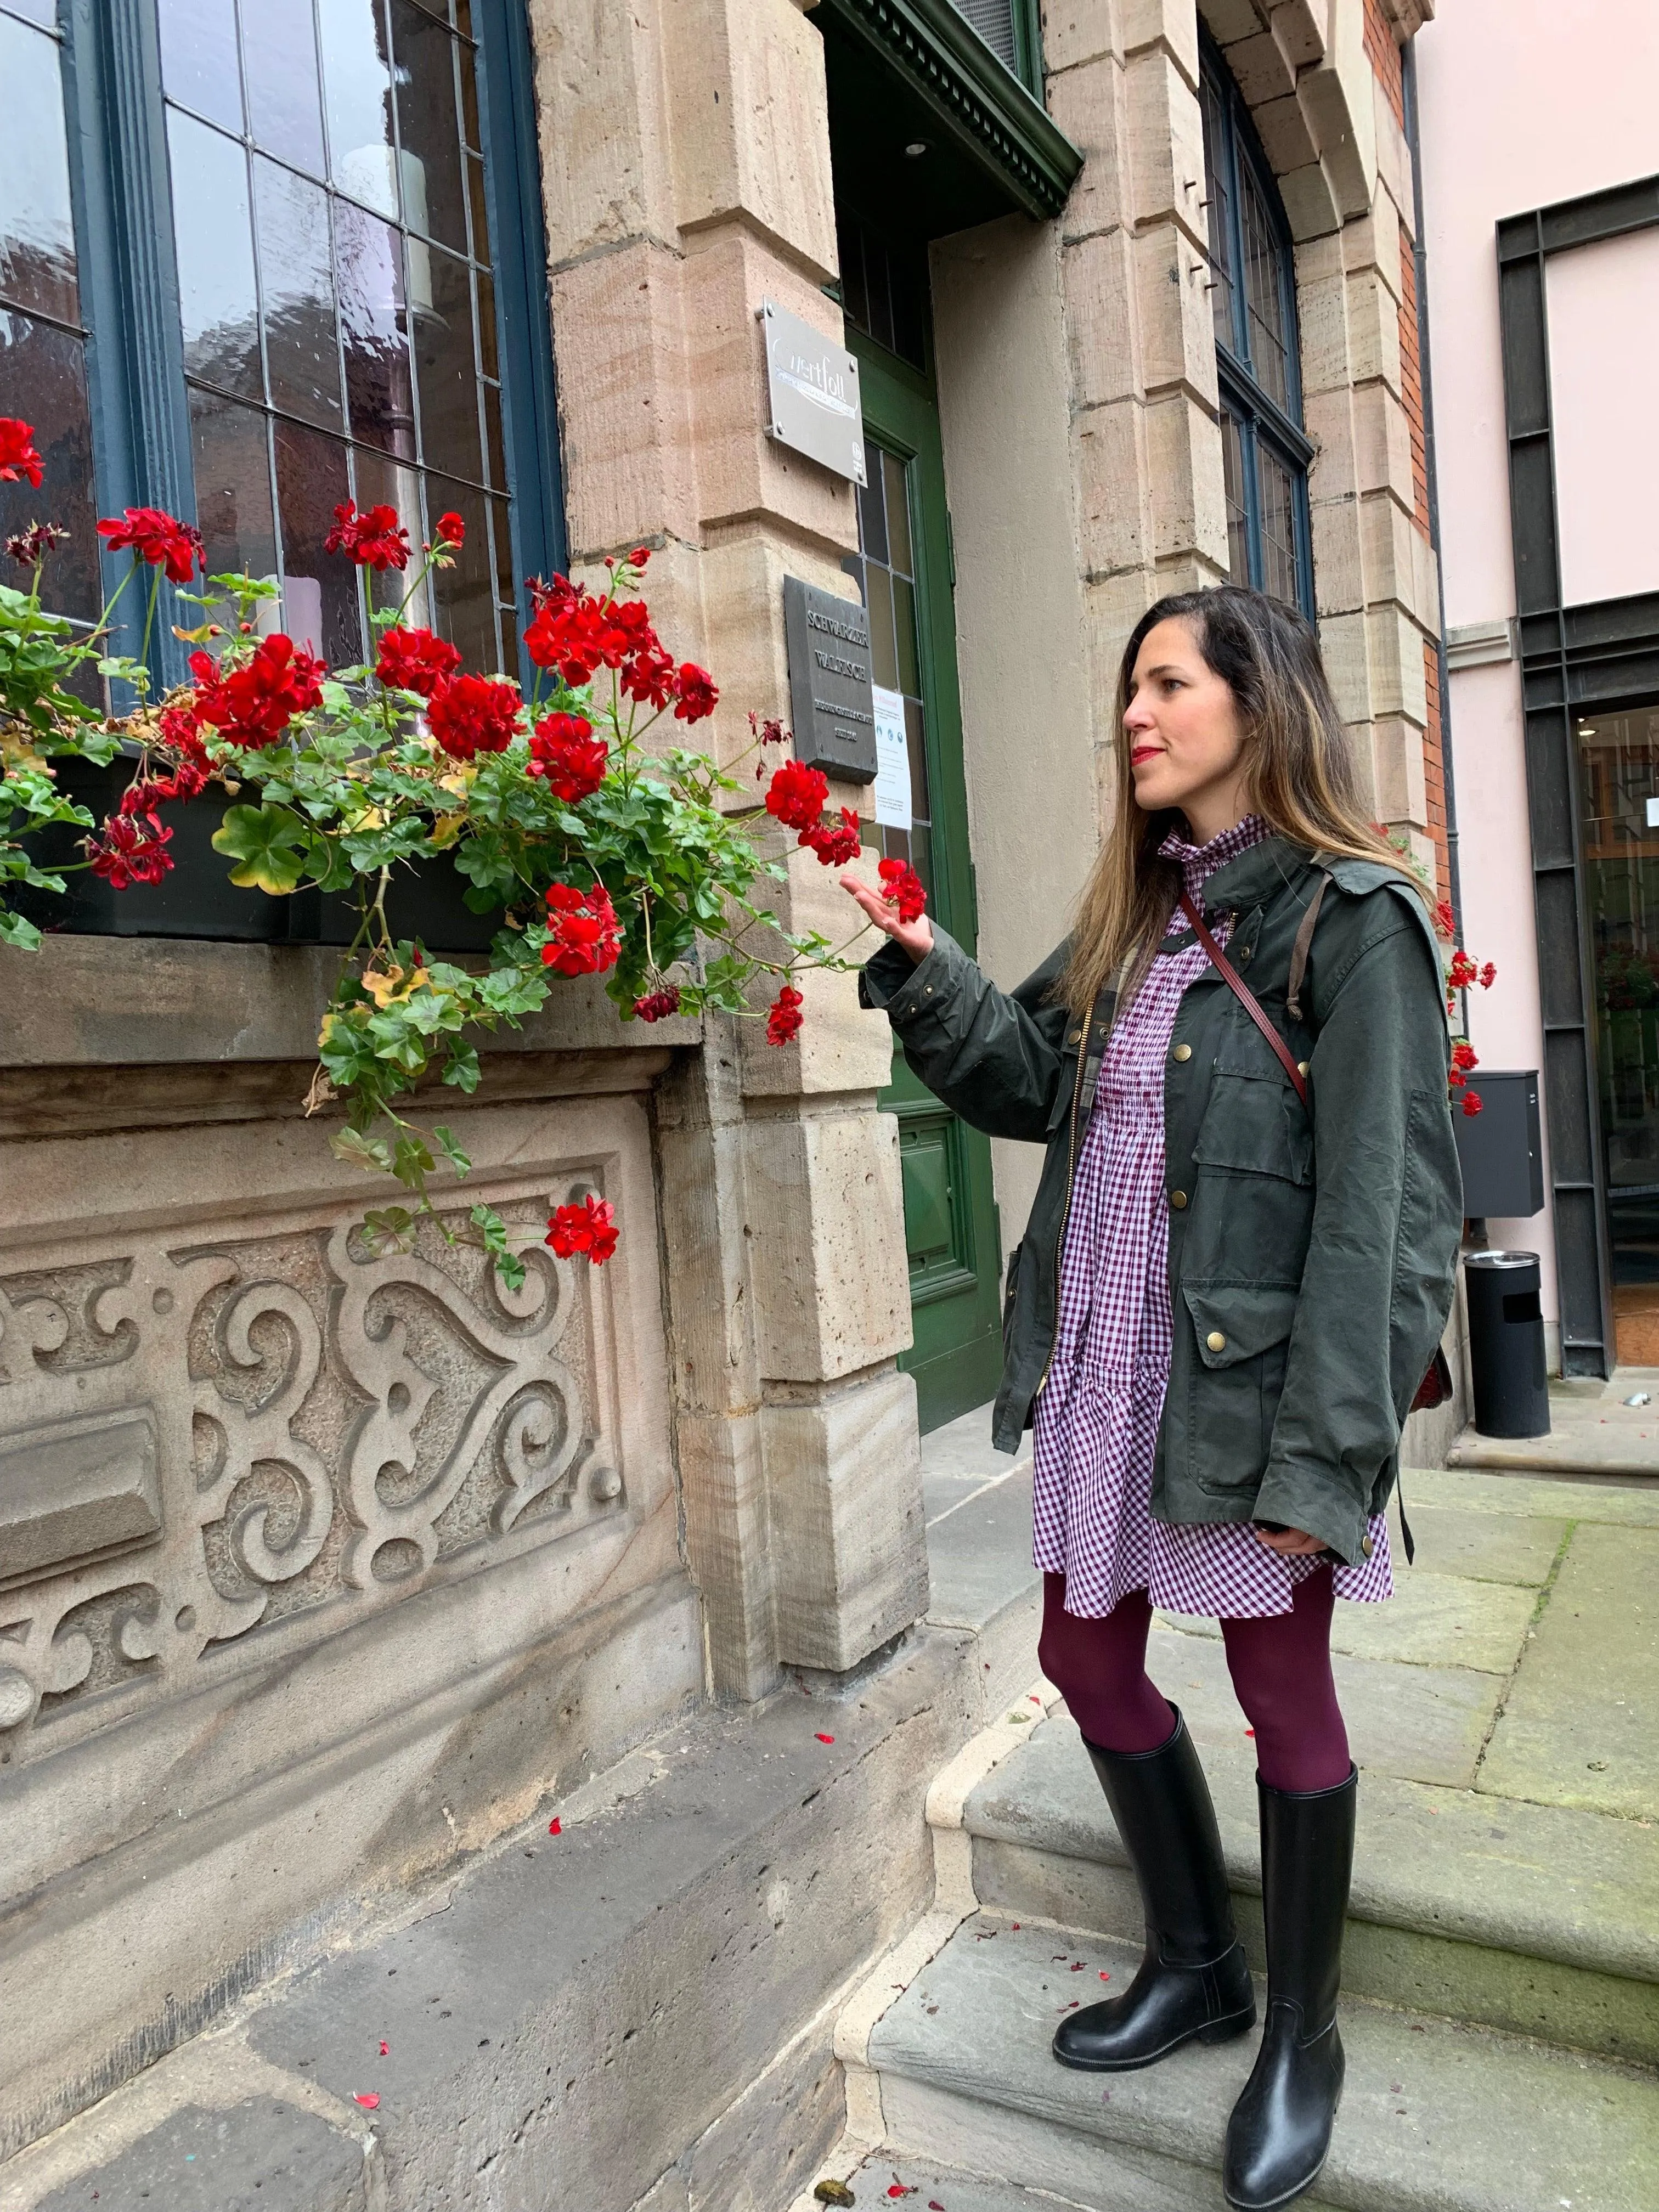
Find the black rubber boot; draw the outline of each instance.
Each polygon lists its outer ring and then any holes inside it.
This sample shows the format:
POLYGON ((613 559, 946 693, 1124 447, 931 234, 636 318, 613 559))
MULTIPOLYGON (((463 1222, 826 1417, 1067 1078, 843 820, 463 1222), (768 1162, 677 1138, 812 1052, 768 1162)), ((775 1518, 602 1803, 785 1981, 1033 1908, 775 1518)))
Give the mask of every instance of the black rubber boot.
POLYGON ((1344 2077, 1344 2057, 1336 2021, 1341 1951, 1352 1860, 1358 1776, 1352 1768, 1346 1783, 1326 1791, 1302 1794, 1279 1791, 1258 1781, 1268 1978, 1267 2022, 1255 2065, 1228 2122, 1224 2167, 1224 2197, 1235 2212, 1266 2212, 1288 2203, 1312 2185, 1326 2158, 1344 2077))
POLYGON ((1174 1735, 1150 1753, 1119 1754, 1085 1742, 1141 1889, 1147 1947, 1140 1968, 1126 1993, 1067 2015, 1054 2036, 1054 2054, 1064 2065, 1086 2070, 1126 2071, 1147 2065, 1193 2039, 1218 2043, 1245 2033, 1255 2021, 1255 1992, 1243 1948, 1237 1941, 1215 1815, 1202 1769, 1178 1710, 1174 1735))

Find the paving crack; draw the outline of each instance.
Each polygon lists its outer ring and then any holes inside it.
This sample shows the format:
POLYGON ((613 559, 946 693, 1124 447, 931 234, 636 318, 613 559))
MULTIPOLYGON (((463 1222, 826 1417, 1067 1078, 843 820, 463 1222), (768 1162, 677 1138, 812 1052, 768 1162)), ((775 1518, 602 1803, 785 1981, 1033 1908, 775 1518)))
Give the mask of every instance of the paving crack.
POLYGON ((1471 1778, 1471 1787, 1478 1787, 1482 1767, 1498 1724, 1504 1716, 1529 1644, 1545 1613, 1565 1557, 1579 1523, 1574 1518, 1565 1522, 1563 1534, 1547 1575, 1540 1589, 1512 1666, 1506 1675, 1492 1717, 1479 1747, 1471 1778))

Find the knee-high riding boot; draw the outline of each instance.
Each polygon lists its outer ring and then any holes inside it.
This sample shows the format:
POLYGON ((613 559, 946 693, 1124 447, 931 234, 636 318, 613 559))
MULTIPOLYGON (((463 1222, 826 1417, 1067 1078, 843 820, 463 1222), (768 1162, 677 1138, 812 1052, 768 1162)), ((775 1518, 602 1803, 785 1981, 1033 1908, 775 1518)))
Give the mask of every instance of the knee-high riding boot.
POLYGON ((1229 2120, 1224 2166, 1224 2194, 1234 2212, 1266 2212, 1290 2203, 1315 2180, 1325 2160, 1344 2076, 1344 2057, 1336 2021, 1342 1940, 1350 1887, 1357 1799, 1357 1771, 1352 1770, 1346 1783, 1316 1793, 1285 1793, 1258 1782, 1268 1979, 1266 2025, 1255 2065, 1229 2120))
POLYGON ((1126 1993, 1068 2015, 1054 2034, 1054 2054, 1063 2064, 1086 2070, 1127 2070, 1147 2065, 1194 2038, 1217 2043, 1248 2031, 1255 2018, 1254 1991, 1244 1954, 1237 1938, 1216 1819, 1202 1769, 1179 1711, 1169 1741, 1150 1753, 1121 1755, 1085 1743, 1131 1860, 1142 1896, 1147 1945, 1140 1968, 1126 1993))

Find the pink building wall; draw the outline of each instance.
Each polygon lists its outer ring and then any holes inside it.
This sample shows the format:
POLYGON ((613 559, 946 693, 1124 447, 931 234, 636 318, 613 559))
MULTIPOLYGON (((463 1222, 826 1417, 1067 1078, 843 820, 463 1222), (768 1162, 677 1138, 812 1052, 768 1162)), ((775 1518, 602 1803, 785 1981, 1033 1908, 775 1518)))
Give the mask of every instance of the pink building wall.
MULTIPOLYGON (((1440 0, 1440 12, 1416 36, 1431 363, 1446 623, 1449 632, 1512 617, 1514 609, 1494 230, 1499 218, 1659 170, 1659 8, 1615 0, 1440 0)), ((1512 659, 1451 672, 1449 699, 1465 934, 1471 951, 1500 968, 1493 989, 1470 994, 1470 1040, 1490 1068, 1540 1067, 1542 1049, 1518 663, 1512 659)), ((1651 422, 1659 298, 1630 303, 1619 257, 1592 247, 1565 276, 1576 330, 1626 332, 1632 318, 1651 335, 1644 355, 1601 363, 1598 408, 1577 404, 1595 364, 1591 343, 1570 343, 1562 354, 1575 432, 1562 463, 1576 472, 1563 497, 1600 597, 1652 587, 1659 463, 1651 422), (1623 492, 1604 498, 1583 474, 1624 452, 1623 492), (1626 573, 1631 580, 1606 591, 1608 576, 1626 573)), ((1492 1241, 1540 1251, 1553 1358, 1559 1349, 1553 1226, 1547 1203, 1531 1220, 1490 1224, 1492 1241)))

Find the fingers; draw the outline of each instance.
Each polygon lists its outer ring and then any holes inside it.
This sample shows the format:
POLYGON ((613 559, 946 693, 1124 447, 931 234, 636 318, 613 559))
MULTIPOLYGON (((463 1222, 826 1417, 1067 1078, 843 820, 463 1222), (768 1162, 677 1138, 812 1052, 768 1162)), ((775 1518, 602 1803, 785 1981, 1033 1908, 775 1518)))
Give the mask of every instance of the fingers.
POLYGON ((890 935, 896 926, 896 910, 867 885, 849 872, 842 874, 839 879, 841 885, 854 899, 871 922, 890 935))

